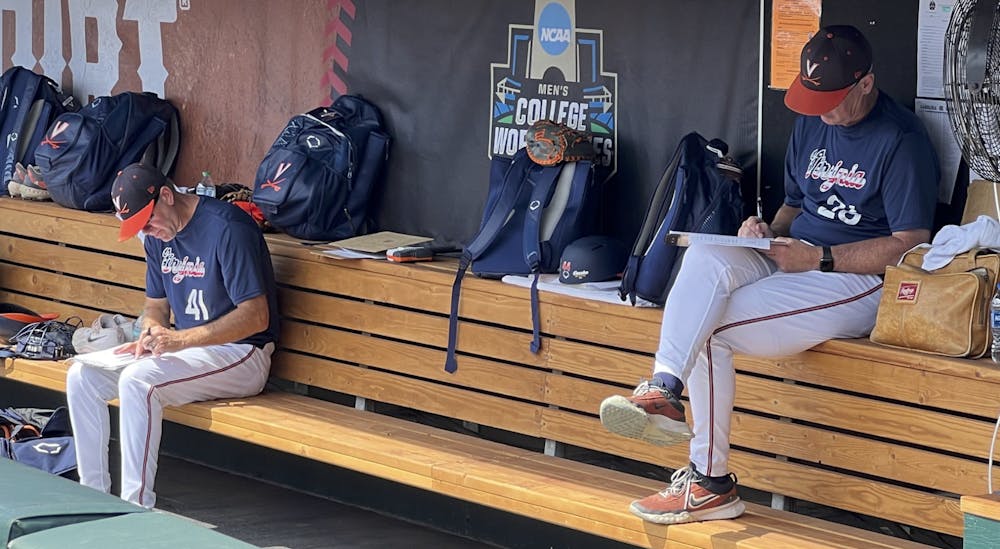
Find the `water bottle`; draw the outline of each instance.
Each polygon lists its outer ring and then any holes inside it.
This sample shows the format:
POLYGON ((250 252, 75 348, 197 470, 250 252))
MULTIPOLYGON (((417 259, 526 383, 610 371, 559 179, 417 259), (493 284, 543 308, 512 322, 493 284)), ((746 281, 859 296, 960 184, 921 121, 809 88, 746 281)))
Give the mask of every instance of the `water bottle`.
POLYGON ((214 183, 208 171, 203 171, 201 180, 196 184, 195 193, 199 195, 214 197, 216 196, 216 191, 214 183))
POLYGON ((140 314, 138 318, 134 321, 132 327, 132 331, 129 335, 130 337, 129 341, 137 341, 141 335, 144 316, 143 314, 140 314))
POLYGON ((991 356, 994 363, 1000 363, 1000 283, 998 283, 997 288, 990 302, 990 319, 991 341, 991 356))

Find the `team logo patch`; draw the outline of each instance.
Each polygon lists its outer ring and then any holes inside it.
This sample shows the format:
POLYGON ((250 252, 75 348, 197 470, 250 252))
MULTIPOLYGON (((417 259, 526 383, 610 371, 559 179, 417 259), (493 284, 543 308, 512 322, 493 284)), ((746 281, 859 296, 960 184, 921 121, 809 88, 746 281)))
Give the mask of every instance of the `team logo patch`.
POLYGON ((565 260, 561 262, 560 270, 560 274, 561 278, 566 279, 570 279, 572 269, 572 265, 570 261, 565 261, 565 260))
POLYGON ((293 164, 286 162, 281 162, 278 166, 272 179, 266 180, 260 187, 261 190, 268 188, 272 189, 276 192, 281 192, 281 185, 285 180, 282 176, 293 164))
POLYGON ((55 455, 61 453, 63 449, 62 445, 55 443, 37 442, 30 447, 38 453, 46 454, 51 455, 55 455))
POLYGON ((920 283, 917 281, 902 281, 899 285, 896 298, 896 302, 916 302, 918 296, 920 283))
POLYGON ((69 122, 61 121, 56 121, 53 125, 51 131, 43 140, 40 145, 44 146, 46 145, 54 149, 59 149, 61 145, 65 143, 65 141, 57 141, 56 137, 65 132, 70 126, 69 122))

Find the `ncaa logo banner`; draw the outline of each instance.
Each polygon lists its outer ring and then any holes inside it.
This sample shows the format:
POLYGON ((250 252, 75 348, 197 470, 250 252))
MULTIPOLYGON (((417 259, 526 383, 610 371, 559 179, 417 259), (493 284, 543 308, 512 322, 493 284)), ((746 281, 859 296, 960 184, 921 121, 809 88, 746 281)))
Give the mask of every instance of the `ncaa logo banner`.
POLYGON ((575 129, 592 133, 597 165, 606 180, 617 172, 617 73, 605 72, 603 65, 603 30, 576 28, 576 0, 536 0, 534 25, 508 24, 508 49, 506 63, 491 63, 491 105, 489 157, 508 157, 524 146, 525 134, 532 124, 541 119, 548 119, 575 129))

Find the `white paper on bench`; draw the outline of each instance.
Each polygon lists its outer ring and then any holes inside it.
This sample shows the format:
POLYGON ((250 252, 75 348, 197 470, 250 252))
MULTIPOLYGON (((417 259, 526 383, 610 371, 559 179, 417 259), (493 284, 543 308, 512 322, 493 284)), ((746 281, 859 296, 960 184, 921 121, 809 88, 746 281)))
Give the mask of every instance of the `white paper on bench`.
MULTIPOLYGON (((616 280, 601 282, 574 284, 566 284, 559 282, 559 274, 541 274, 539 280, 538 287, 539 291, 545 291, 600 301, 614 304, 631 306, 630 302, 621 300, 618 291, 621 282, 616 280)), ((530 288, 534 275, 523 276, 507 275, 502 278, 502 282, 526 288, 530 288)), ((636 306, 643 307, 656 307, 656 304, 637 298, 636 306)))

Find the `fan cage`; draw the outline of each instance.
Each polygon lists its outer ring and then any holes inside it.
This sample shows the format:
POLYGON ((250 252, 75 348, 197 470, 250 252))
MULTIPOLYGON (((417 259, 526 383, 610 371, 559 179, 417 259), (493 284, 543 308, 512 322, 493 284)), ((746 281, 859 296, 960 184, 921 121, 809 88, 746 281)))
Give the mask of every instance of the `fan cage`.
POLYGON ((945 62, 944 87, 949 118, 964 157, 970 168, 981 176, 990 180, 1000 182, 1000 26, 997 15, 1000 10, 1000 2, 996 3, 990 11, 992 18, 986 52, 986 68, 981 88, 977 90, 971 85, 967 72, 967 57, 973 22, 973 13, 979 0, 960 0, 954 5, 945 39, 945 62))

